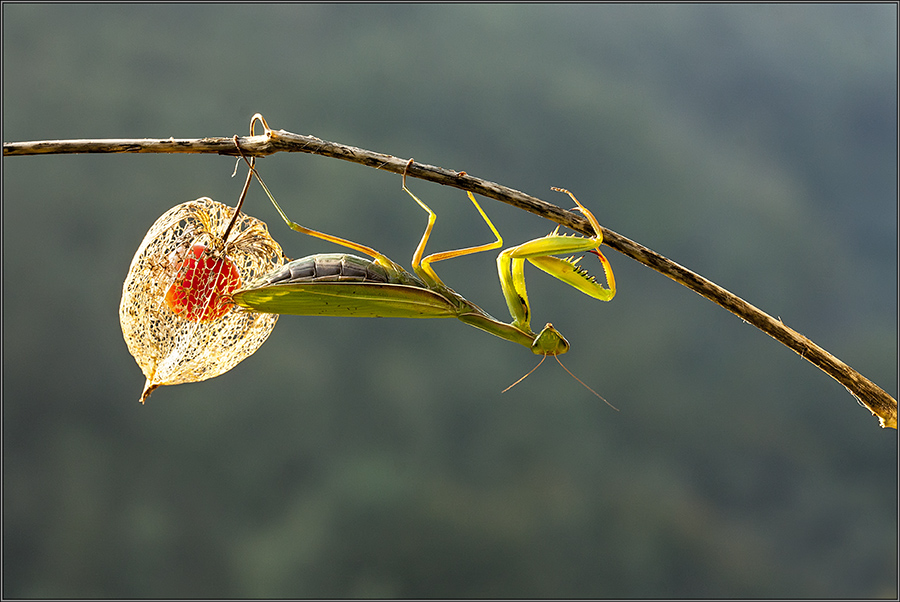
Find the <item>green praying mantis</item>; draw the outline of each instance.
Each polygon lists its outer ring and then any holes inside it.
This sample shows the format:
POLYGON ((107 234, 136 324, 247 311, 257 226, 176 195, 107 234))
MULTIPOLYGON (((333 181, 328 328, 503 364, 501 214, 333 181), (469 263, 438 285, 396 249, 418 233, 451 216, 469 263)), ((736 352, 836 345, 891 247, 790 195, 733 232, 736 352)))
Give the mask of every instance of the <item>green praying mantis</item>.
MULTIPOLYGON (((569 342, 549 323, 537 334, 530 327, 530 309, 524 276, 525 261, 594 298, 604 301, 612 300, 616 291, 611 265, 599 249, 602 242, 602 231, 596 217, 567 190, 559 188, 553 190, 566 194, 576 203, 576 207, 588 220, 594 231, 593 237, 559 234, 559 226, 548 235, 502 251, 496 259, 501 286, 512 320, 509 324, 498 320, 445 284, 431 266, 436 262, 503 247, 503 239, 470 191, 467 195, 496 238, 493 242, 473 247, 423 255, 437 217, 434 211, 407 188, 404 170, 402 188, 429 215, 426 229, 412 257, 413 275, 374 248, 305 227, 291 220, 281 208, 252 164, 243 158, 286 224, 295 231, 337 244, 372 258, 368 259, 349 254, 318 254, 291 261, 231 295, 237 306, 256 312, 312 316, 428 318, 454 318, 499 337, 529 347, 536 355, 556 357, 569 351, 569 342), (557 258, 555 254, 586 252, 598 255, 608 286, 604 286, 578 264, 581 258, 557 258)), ((563 366, 570 375, 596 394, 563 366)), ((507 390, 528 376, 530 371, 507 390)))

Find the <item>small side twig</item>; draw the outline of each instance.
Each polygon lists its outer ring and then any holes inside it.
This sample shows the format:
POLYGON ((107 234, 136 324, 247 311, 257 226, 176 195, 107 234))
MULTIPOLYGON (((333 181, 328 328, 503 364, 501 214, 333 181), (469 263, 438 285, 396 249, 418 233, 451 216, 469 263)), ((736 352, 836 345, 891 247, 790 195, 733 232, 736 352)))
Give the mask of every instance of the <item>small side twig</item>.
MULTIPOLYGON (((725 289, 648 248, 604 227, 602 232, 604 244, 683 285, 719 305, 781 342, 843 385, 863 405, 878 417, 882 427, 897 428, 897 401, 874 383, 803 335, 725 289)), ((267 130, 264 135, 239 138, 240 149, 248 156, 265 156, 279 152, 302 152, 340 159, 399 174, 406 172, 407 176, 457 188, 500 201, 533 213, 587 235, 593 235, 589 222, 581 216, 517 190, 459 172, 421 163, 408 164, 409 160, 282 130, 267 130)), ((80 153, 209 153, 234 156, 239 154, 232 136, 195 139, 128 139, 40 141, 3 143, 3 156, 80 153)))

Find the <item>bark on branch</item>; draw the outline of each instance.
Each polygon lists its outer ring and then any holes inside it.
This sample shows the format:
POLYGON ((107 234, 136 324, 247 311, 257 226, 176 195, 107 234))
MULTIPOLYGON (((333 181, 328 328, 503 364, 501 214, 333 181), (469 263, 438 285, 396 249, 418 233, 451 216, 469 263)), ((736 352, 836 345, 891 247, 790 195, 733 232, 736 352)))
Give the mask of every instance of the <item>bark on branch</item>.
MULTIPOLYGON (((608 246, 696 292, 731 312, 787 346, 840 383, 865 407, 878 417, 882 427, 897 428, 897 401, 874 383, 803 335, 737 296, 703 277, 651 250, 607 228, 603 228, 603 242, 608 246)), ((587 220, 579 215, 514 189, 459 172, 421 163, 413 163, 406 169, 409 160, 282 130, 268 130, 265 135, 238 137, 242 151, 248 156, 264 156, 280 152, 302 152, 340 159, 399 174, 406 172, 408 176, 468 191, 512 205, 588 235, 594 235, 587 220)), ((3 143, 3 156, 80 153, 208 153, 237 156, 238 152, 231 136, 195 139, 139 139, 61 140, 3 143)))

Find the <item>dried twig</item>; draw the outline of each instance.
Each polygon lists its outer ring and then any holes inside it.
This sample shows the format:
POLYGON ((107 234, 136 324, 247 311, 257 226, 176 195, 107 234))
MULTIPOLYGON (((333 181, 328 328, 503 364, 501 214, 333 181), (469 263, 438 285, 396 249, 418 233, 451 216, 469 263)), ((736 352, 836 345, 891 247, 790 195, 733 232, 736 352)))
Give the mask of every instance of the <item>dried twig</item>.
MULTIPOLYGON (((719 305, 778 340, 846 387, 857 400, 879 418, 882 427, 897 428, 897 402, 877 385, 806 337, 725 289, 653 251, 607 228, 603 228, 604 244, 685 286, 719 305)), ((238 138, 240 146, 247 156, 264 156, 279 152, 305 152, 349 161, 400 174, 405 170, 408 176, 468 191, 515 206, 588 235, 594 234, 585 218, 529 195, 493 182, 426 164, 414 163, 406 167, 409 160, 289 132, 269 130, 263 135, 238 138)), ((64 140, 3 143, 3 156, 79 153, 212 153, 226 155, 238 155, 233 138, 229 137, 195 139, 138 139, 64 140)))

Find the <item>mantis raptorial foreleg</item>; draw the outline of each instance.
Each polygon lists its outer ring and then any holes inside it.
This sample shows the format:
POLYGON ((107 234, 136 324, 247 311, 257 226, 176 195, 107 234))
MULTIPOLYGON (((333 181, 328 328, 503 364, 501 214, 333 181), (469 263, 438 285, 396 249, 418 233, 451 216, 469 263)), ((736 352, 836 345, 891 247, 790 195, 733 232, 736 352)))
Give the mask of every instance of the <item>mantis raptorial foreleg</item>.
POLYGON ((548 235, 505 250, 497 257, 498 270, 502 289, 515 326, 528 329, 530 321, 530 308, 524 278, 524 260, 528 261, 545 272, 574 287, 582 292, 599 300, 610 301, 616 293, 614 276, 609 262, 599 250, 602 240, 602 231, 595 216, 579 202, 573 194, 567 190, 553 187, 552 190, 568 194, 577 205, 576 209, 585 215, 595 231, 594 237, 583 237, 575 235, 560 235, 558 227, 548 235), (603 266, 608 285, 606 289, 597 280, 578 264, 581 258, 575 259, 571 257, 564 259, 552 256, 561 253, 574 253, 591 252, 598 256, 603 266))

